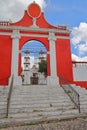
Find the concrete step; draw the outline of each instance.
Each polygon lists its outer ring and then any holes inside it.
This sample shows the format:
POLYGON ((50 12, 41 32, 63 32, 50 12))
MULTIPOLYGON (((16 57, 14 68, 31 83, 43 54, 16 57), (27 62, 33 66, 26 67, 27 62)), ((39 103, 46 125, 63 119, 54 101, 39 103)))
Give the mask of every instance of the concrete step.
POLYGON ((0 119, 5 118, 6 118, 6 113, 2 113, 4 112, 0 113, 0 119))
POLYGON ((2 118, 6 117, 6 113, 7 105, 7 100, 9 88, 8 86, 0 86, 0 118, 2 118))
POLYGON ((11 100, 11 105, 15 104, 13 105, 20 104, 29 104, 27 105, 34 104, 41 104, 52 103, 63 104, 67 104, 65 105, 69 104, 73 104, 69 101, 67 100, 58 100, 60 101, 53 99, 47 99, 33 100, 29 100, 25 99, 27 100, 23 100, 19 99, 21 100, 16 101, 18 100, 11 100))
MULTIPOLYGON (((64 91, 60 86, 56 86, 52 87, 43 85, 39 85, 37 86, 33 85, 31 86, 14 86, 11 98, 10 106, 9 111, 9 117, 29 117, 33 118, 38 117, 36 118, 43 117, 49 117, 53 116, 54 117, 63 114, 74 114, 78 113, 78 111, 75 107, 74 105, 64 91)), ((7 103, 7 98, 8 93, 6 93, 2 98, 4 101, 1 102, 1 109, 0 107, 1 113, 0 112, 2 118, 2 116, 6 116, 6 110, 7 106, 6 101, 7 103), (5 97, 5 101, 3 98, 4 97, 5 97)))
POLYGON ((87 114, 87 90, 83 88, 82 88, 79 86, 77 86, 73 85, 73 88, 79 93, 80 97, 80 104, 81 112, 84 113, 86 112, 87 114))
POLYGON ((14 97, 16 96, 12 96, 11 100, 16 101, 21 101, 19 100, 24 101, 34 101, 38 100, 36 101, 43 100, 47 100, 47 99, 51 100, 55 100, 55 99, 60 102, 65 101, 69 101, 69 98, 62 98, 65 96, 51 96, 53 97, 49 96, 35 96, 37 97, 29 96, 31 97, 27 96, 22 96, 24 95, 20 96, 21 97, 18 96, 14 97))
POLYGON ((35 116, 37 117, 42 115, 47 116, 52 116, 61 115, 61 113, 65 113, 63 112, 69 113, 69 111, 73 112, 74 113, 78 113, 78 111, 75 107, 73 103, 72 103, 70 99, 65 93, 63 89, 59 86, 52 87, 44 86, 45 85, 41 86, 42 85, 37 86, 33 85, 35 86, 23 86, 19 88, 15 87, 17 88, 14 87, 12 95, 10 107, 9 112, 9 116, 12 117, 25 117, 23 116, 28 117, 28 116, 35 117, 35 116))
POLYGON ((58 111, 62 110, 60 111, 67 110, 72 110, 76 108, 72 106, 65 107, 67 106, 53 106, 52 104, 48 104, 48 106, 44 106, 40 107, 39 106, 35 107, 30 106, 29 108, 29 106, 25 106, 18 108, 12 108, 14 109, 10 108, 9 111, 11 113, 17 113, 20 112, 18 113, 29 112, 42 112, 46 111, 44 112, 53 111, 58 111))
POLYGON ((50 105, 58 107, 64 107, 73 106, 73 104, 69 103, 60 103, 62 104, 55 102, 49 102, 47 103, 39 103, 33 104, 35 103, 27 104, 13 104, 9 107, 12 108, 16 108, 29 107, 29 108, 34 107, 32 108, 39 107, 46 107, 44 106, 49 107, 50 105))
POLYGON ((60 111, 62 110, 58 111, 49 111, 45 112, 47 111, 41 112, 35 112, 29 113, 31 112, 27 113, 19 113, 13 114, 9 114, 9 117, 13 118, 14 117, 18 118, 21 117, 22 118, 27 117, 32 118, 33 116, 33 118, 37 117, 41 117, 45 116, 43 117, 53 116, 57 116, 67 114, 67 115, 70 114, 75 114, 73 115, 77 114, 77 110, 73 109, 74 110, 69 110, 71 111, 67 110, 63 111, 65 110, 60 111))

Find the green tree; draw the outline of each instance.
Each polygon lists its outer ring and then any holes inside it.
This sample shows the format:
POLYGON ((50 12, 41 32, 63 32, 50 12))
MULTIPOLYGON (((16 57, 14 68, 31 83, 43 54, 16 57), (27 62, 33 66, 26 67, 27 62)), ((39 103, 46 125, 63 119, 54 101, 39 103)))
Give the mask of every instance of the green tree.
POLYGON ((38 72, 44 73, 45 76, 47 76, 47 64, 46 60, 41 60, 41 62, 39 64, 39 68, 38 72))

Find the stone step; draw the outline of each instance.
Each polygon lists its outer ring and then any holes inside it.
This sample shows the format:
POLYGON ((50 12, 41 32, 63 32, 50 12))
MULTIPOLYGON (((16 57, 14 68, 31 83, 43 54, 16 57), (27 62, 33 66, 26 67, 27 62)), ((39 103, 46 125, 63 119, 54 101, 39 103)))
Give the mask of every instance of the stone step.
POLYGON ((0 103, 4 102, 3 103, 7 102, 7 97, 3 98, 3 96, 0 100, 0 103))
MULTIPOLYGON (((18 86, 18 88, 14 88, 12 89, 18 92, 23 91, 25 92, 27 89, 29 92, 33 92, 31 91, 35 92, 35 90, 37 90, 37 89, 42 92, 43 91, 49 90, 48 91, 52 90, 52 92, 55 92, 57 90, 62 91, 62 88, 60 86, 52 87, 43 87, 45 86, 41 87, 33 87, 27 86, 29 87, 24 86, 26 87, 20 89, 18 86)), ((39 91, 37 91, 37 92, 38 92, 39 91)))
POLYGON ((39 107, 40 106, 34 107, 30 106, 32 107, 26 107, 26 106, 18 108, 12 108, 14 109, 10 108, 9 111, 11 113, 17 113, 20 112, 18 113, 27 112, 42 112, 46 111, 44 112, 53 111, 61 111, 59 110, 63 111, 66 110, 70 110, 77 109, 75 107, 71 106, 65 107, 67 106, 52 106, 52 104, 49 104, 49 106, 39 107))
MULTIPOLYGON (((49 99, 45 99, 35 100, 29 100, 27 99, 23 100, 19 99, 21 100, 17 99, 19 100, 11 100, 11 104, 13 105, 14 104, 43 104, 47 103, 52 102, 60 104, 66 104, 64 103, 68 104, 72 104, 71 101, 62 99, 62 100, 49 99)), ((6 103, 5 102, 5 104, 6 104, 6 103)))
POLYGON ((29 96, 28 95, 36 94, 32 96, 38 95, 42 96, 40 95, 45 95, 54 96, 55 93, 55 96, 64 96, 66 94, 62 92, 58 93, 56 92, 54 93, 49 92, 45 92, 35 93, 37 92, 33 93, 34 92, 28 93, 29 92, 25 93, 27 92, 23 93, 25 92, 21 93, 23 92, 19 93, 17 92, 15 93, 14 91, 13 96, 19 95, 18 96, 25 95, 29 96))
POLYGON ((13 114, 9 114, 9 117, 13 118, 13 117, 17 118, 21 117, 22 118, 27 117, 32 118, 33 116, 33 118, 37 117, 41 117, 46 116, 44 117, 53 116, 57 116, 67 114, 67 115, 70 114, 74 114, 74 115, 78 113, 78 111, 74 109, 72 110, 68 111, 70 110, 63 111, 59 110, 61 111, 55 111, 51 112, 53 111, 41 112, 35 112, 29 113, 31 112, 27 113, 19 113, 13 114))
POLYGON ((81 104, 84 103, 86 103, 87 105, 87 100, 85 99, 80 99, 81 104))
POLYGON ((5 86, 7 87, 1 87, 0 85, 0 118, 2 118, 6 117, 6 113, 7 105, 7 100, 9 87, 5 86))
POLYGON ((38 94, 34 93, 28 94, 21 94, 23 93, 19 94, 20 93, 16 94, 13 94, 12 97, 16 97, 16 96, 20 98, 20 96, 24 97, 22 96, 27 97, 49 97, 47 96, 52 97, 59 97, 59 98, 67 95, 63 93, 64 94, 52 93, 54 94, 48 93, 42 93, 38 94))
POLYGON ((0 108, 0 110, 8 107, 6 106, 8 105, 1 105, 0 108))
POLYGON ((79 86, 71 86, 77 90, 87 92, 87 89, 83 88, 82 88, 79 86))
POLYGON ((0 119, 5 118, 6 118, 6 113, 0 113, 0 119))
POLYGON ((87 113, 87 90, 83 88, 79 87, 81 86, 75 86, 74 84, 73 88, 79 93, 80 97, 80 105, 81 113, 87 113))
MULTIPOLYGON (((20 87, 20 86, 13 87, 13 91, 12 93, 10 105, 9 112, 9 116, 12 117, 28 117, 33 117, 33 118, 42 116, 54 116, 64 114, 68 114, 72 113, 74 114, 78 113, 78 111, 75 107, 74 105, 64 91, 60 86, 49 87, 44 85, 43 86, 39 85, 37 86, 33 85, 35 86, 24 86, 20 87)), ((3 114, 5 114, 5 110, 3 108, 3 102, 1 109, 3 114)))
MULTIPOLYGON (((4 114, 5 116, 6 112, 6 108, 5 108, 1 110, 0 108, 0 115, 4 114)), ((1 117, 0 116, 0 118, 1 118, 1 117)))
POLYGON ((69 97, 65 98, 62 97, 64 96, 59 97, 55 97, 43 96, 39 97, 41 96, 34 97, 30 97, 32 96, 28 97, 21 96, 18 98, 17 96, 15 97, 12 96, 11 101, 21 101, 19 100, 24 101, 37 101, 41 100, 39 101, 44 100, 53 100, 57 99, 55 100, 60 102, 65 101, 69 101, 69 97))
POLYGON ((27 104, 26 103, 24 104, 19 103, 21 104, 11 104, 10 108, 16 108, 29 107, 46 107, 44 106, 49 107, 50 105, 54 106, 61 107, 59 106, 64 107, 62 106, 66 107, 71 106, 75 106, 71 103, 60 103, 62 104, 55 102, 49 102, 45 103, 39 103, 33 104, 35 103, 27 104))
POLYGON ((66 95, 63 93, 64 94, 52 93, 54 94, 48 93, 37 93, 39 94, 33 93, 28 94, 30 93, 26 94, 28 93, 24 94, 20 93, 22 94, 16 93, 18 94, 13 94, 13 96, 19 96, 17 97, 24 96, 30 97, 31 95, 31 97, 34 96, 32 97, 39 96, 49 96, 53 97, 58 96, 58 97, 66 95))

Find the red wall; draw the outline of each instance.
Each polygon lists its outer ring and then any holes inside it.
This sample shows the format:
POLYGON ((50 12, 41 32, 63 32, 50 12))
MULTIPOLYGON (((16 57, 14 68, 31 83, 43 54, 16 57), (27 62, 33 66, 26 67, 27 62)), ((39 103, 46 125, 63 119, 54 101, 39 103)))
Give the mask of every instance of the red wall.
POLYGON ((10 37, 8 36, 0 36, 0 85, 7 85, 8 83, 8 79, 10 75, 11 67, 11 53, 12 43, 10 42, 12 42, 10 37))
POLYGON ((73 82, 72 71, 72 62, 71 57, 70 44, 70 40, 60 39, 59 38, 56 42, 56 51, 57 57, 56 55, 57 63, 57 74, 58 76, 62 76, 66 79, 71 83, 73 82))

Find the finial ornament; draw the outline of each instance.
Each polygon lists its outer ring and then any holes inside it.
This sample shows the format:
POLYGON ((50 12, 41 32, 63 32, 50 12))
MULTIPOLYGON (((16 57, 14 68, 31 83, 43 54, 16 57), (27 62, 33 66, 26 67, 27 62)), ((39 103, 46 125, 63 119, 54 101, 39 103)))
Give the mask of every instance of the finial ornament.
POLYGON ((34 0, 33 3, 30 4, 27 9, 28 15, 32 18, 33 22, 32 28, 33 27, 37 27, 36 23, 36 19, 40 17, 41 13, 41 9, 39 5, 37 3, 36 4, 34 0))
POLYGON ((41 13, 41 9, 39 5, 35 3, 35 1, 29 5, 27 9, 28 15, 33 18, 37 18, 40 17, 41 13))

